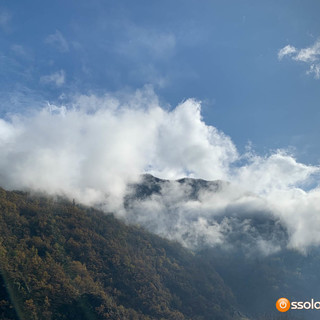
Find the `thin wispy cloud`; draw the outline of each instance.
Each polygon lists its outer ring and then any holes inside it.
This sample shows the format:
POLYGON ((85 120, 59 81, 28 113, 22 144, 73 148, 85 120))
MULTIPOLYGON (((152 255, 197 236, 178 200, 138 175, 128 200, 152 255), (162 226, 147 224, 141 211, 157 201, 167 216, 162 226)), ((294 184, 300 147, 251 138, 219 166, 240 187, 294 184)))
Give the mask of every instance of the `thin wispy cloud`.
POLYGON ((176 38, 174 34, 169 32, 161 32, 158 30, 153 30, 142 28, 132 24, 128 24, 125 32, 123 41, 119 41, 115 49, 117 51, 122 54, 130 57, 134 59, 135 58, 145 54, 149 56, 154 59, 158 59, 162 60, 166 59, 171 56, 174 52, 176 45, 176 38))
POLYGON ((4 31, 8 31, 9 27, 9 24, 12 18, 12 15, 6 10, 2 8, 0 8, 0 28, 4 30, 4 31))
POLYGON ((159 64, 165 64, 175 57, 177 46, 177 40, 176 35, 172 32, 149 28, 143 28, 132 23, 125 21, 121 34, 113 46, 108 45, 108 49, 118 56, 121 56, 123 60, 132 64, 128 73, 131 79, 143 79, 143 83, 151 83, 155 86, 162 88, 168 86, 170 82, 169 78, 170 78, 169 72, 164 72, 165 69, 159 68, 159 64))
POLYGON ((44 84, 52 84, 58 87, 61 87, 65 82, 65 72, 63 69, 52 74, 43 76, 40 78, 40 82, 44 84))
POLYGON ((315 80, 320 78, 320 39, 318 39, 312 46, 300 49, 295 48, 294 46, 288 45, 283 48, 279 50, 278 55, 279 60, 281 60, 288 55, 292 60, 306 63, 309 67, 306 73, 314 75, 315 80))
POLYGON ((21 56, 25 56, 26 54, 26 52, 23 46, 21 45, 15 44, 11 46, 11 50, 17 55, 21 56))
POLYGON ((21 58, 25 60, 33 60, 33 53, 32 49, 29 48, 20 44, 14 44, 11 46, 11 50, 14 55, 18 58, 21 58))
POLYGON ((45 42, 46 43, 53 46, 58 50, 61 52, 68 52, 69 50, 69 45, 67 41, 60 31, 56 29, 55 33, 51 34, 46 37, 45 42))

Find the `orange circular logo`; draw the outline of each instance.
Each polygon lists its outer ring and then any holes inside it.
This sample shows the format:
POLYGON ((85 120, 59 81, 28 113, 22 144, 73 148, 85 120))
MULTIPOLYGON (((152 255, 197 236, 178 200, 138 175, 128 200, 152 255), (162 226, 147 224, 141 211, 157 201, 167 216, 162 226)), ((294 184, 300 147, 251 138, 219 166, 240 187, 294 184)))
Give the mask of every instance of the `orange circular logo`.
POLYGON ((277 310, 281 312, 285 312, 289 310, 290 308, 290 301, 288 299, 284 298, 281 298, 277 300, 276 305, 277 310))

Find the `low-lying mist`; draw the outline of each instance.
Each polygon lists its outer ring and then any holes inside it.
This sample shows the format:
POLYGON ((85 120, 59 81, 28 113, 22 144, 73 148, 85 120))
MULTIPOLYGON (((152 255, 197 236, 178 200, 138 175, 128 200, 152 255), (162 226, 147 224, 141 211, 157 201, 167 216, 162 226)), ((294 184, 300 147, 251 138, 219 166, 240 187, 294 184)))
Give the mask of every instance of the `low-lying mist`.
POLYGON ((201 116, 201 102, 189 98, 174 108, 162 107, 152 89, 146 87, 131 94, 77 95, 66 105, 49 105, 40 110, 34 110, 26 114, 11 114, 0 120, 0 185, 7 189, 19 189, 63 195, 87 205, 96 205, 114 213, 129 222, 137 223, 162 236, 176 240, 189 247, 222 245, 235 246, 244 236, 246 245, 267 254, 286 248, 294 248, 306 253, 309 247, 320 245, 320 208, 319 167, 300 163, 284 149, 271 152, 267 155, 257 155, 252 149, 241 155, 229 136, 204 122, 201 116), (193 180, 159 182, 158 191, 143 196, 135 195, 135 186, 150 183, 150 176, 141 176, 141 173, 148 173, 161 178, 174 180, 186 177, 216 181, 202 186, 195 191, 193 180))

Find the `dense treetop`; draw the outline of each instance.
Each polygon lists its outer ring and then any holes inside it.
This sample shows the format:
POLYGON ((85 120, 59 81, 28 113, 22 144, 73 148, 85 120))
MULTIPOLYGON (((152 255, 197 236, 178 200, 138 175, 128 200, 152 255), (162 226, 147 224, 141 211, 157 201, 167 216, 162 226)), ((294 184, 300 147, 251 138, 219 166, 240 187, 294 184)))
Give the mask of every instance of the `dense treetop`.
POLYGON ((0 265, 1 269, 0 288, 0 319, 134 319, 204 319, 240 319, 240 314, 234 309, 234 299, 231 292, 209 263, 179 245, 153 235, 138 227, 128 226, 114 218, 112 214, 107 215, 93 209, 80 206, 66 200, 41 196, 31 196, 27 193, 17 192, 10 192, 0 189, 0 265))

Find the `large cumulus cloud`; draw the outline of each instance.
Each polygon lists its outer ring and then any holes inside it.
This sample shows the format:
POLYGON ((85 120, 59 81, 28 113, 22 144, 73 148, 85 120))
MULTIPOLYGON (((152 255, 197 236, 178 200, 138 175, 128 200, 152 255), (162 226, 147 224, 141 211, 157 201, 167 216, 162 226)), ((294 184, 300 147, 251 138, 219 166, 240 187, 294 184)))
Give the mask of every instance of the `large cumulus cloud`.
MULTIPOLYGON (((7 189, 25 189, 65 195, 88 205, 103 205, 106 210, 113 210, 129 220, 134 220, 130 215, 139 215, 134 222, 154 221, 154 232, 179 240, 189 246, 200 240, 212 244, 223 242, 226 234, 238 217, 231 215, 218 219, 211 218, 227 211, 268 213, 286 225, 290 237, 289 246, 303 249, 311 245, 318 245, 320 241, 317 231, 320 227, 319 187, 317 181, 320 168, 297 162, 294 157, 283 150, 273 152, 266 156, 257 155, 252 152, 240 155, 230 137, 213 127, 206 124, 202 118, 200 102, 190 98, 174 108, 162 107, 151 88, 146 87, 131 94, 77 95, 65 106, 49 105, 28 115, 16 114, 0 121, 0 184, 7 189), (131 211, 126 211, 122 206, 123 198, 127 191, 127 185, 138 181, 141 173, 147 172, 163 178, 177 179, 185 176, 210 180, 222 180, 232 182, 222 193, 203 191, 197 200, 185 198, 186 192, 173 184, 163 189, 161 199, 156 196, 133 206, 131 211), (163 213, 174 212, 169 220, 163 213)), ((246 220, 242 218, 242 228, 248 228, 246 220)))

